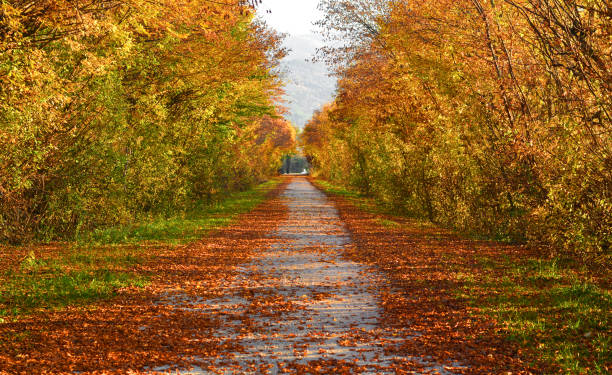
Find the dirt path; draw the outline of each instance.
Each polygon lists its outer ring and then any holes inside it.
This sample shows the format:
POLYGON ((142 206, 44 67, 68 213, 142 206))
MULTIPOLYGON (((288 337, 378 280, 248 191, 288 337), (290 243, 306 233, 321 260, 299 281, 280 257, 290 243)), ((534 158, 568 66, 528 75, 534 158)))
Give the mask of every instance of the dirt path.
MULTIPOLYGON (((386 281, 383 276, 372 269, 344 258, 342 254, 351 249, 351 240, 334 207, 306 178, 294 177, 281 196, 282 201, 288 208, 288 216, 269 237, 274 241, 259 252, 252 261, 242 266, 233 282, 224 288, 222 298, 207 299, 195 298, 179 291, 169 291, 157 302, 181 309, 195 310, 221 317, 223 323, 214 336, 222 341, 231 342, 236 351, 222 354, 214 361, 203 358, 195 358, 199 365, 186 373, 274 373, 285 372, 376 373, 394 373, 399 364, 415 364, 422 371, 437 371, 450 374, 444 367, 415 358, 397 357, 389 354, 397 344, 419 334, 410 330, 386 329, 382 321, 379 292, 386 281)), ((153 370, 164 370, 169 367, 161 366, 153 370)))
MULTIPOLYGON (((352 236, 331 201, 304 177, 291 177, 265 204, 242 216, 230 227, 213 232, 200 241, 187 246, 155 250, 150 262, 140 265, 136 271, 150 276, 150 284, 145 288, 120 289, 116 298, 93 305, 42 312, 11 323, 0 324, 0 374, 75 373, 87 374, 175 372, 197 374, 317 373, 321 374, 386 373, 490 373, 491 363, 484 369, 475 370, 471 358, 488 354, 477 344, 458 336, 448 322, 449 304, 440 304, 437 287, 405 288, 388 277, 393 264, 401 264, 386 253, 395 254, 394 246, 409 236, 367 225, 362 213, 351 213, 338 201, 352 236), (371 250, 370 236, 389 245, 371 250), (378 259, 378 254, 386 260, 380 264, 367 258, 378 259), (461 355, 468 347, 474 355, 461 355), (352 243, 360 240, 359 249, 352 243)), ((403 269, 402 276, 419 269, 431 274, 422 254, 416 252, 410 267, 403 269)))

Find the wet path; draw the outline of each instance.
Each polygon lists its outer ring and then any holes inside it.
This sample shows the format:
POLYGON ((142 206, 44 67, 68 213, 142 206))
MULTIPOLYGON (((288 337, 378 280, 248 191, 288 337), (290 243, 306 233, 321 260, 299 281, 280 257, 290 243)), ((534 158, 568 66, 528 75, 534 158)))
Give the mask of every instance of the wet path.
POLYGON ((223 374, 305 372, 354 373, 396 373, 392 369, 403 362, 419 362, 422 371, 435 370, 446 373, 441 366, 427 365, 415 358, 396 358, 391 355, 393 346, 400 341, 410 339, 409 329, 398 338, 398 331, 386 331, 381 323, 381 311, 377 294, 384 279, 382 275, 367 267, 343 258, 342 253, 350 249, 351 243, 349 234, 342 224, 336 210, 326 197, 304 178, 294 178, 281 196, 289 211, 287 219, 270 235, 274 240, 273 244, 259 253, 252 262, 241 267, 238 277, 224 289, 224 298, 205 300, 170 292, 159 302, 185 309, 194 309, 220 317, 223 328, 217 331, 216 338, 229 341, 238 349, 217 359, 191 358, 198 366, 186 373, 219 373, 223 374))

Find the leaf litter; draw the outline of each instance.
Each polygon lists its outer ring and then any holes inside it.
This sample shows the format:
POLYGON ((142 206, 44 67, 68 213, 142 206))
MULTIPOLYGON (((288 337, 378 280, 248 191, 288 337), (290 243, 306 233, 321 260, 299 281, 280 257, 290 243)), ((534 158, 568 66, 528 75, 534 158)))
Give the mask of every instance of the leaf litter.
POLYGON ((493 323, 476 321, 467 314, 465 307, 447 293, 444 265, 400 232, 381 227, 345 202, 334 198, 334 204, 304 177, 293 177, 277 189, 272 197, 249 214, 242 215, 235 225, 215 232, 198 242, 181 248, 167 249, 142 266, 152 277, 152 283, 144 289, 124 288, 115 299, 86 307, 70 307, 60 311, 37 314, 17 321, 0 325, 0 373, 145 373, 168 372, 212 374, 219 373, 317 373, 324 374, 383 373, 436 373, 440 374, 489 373, 503 369, 513 373, 528 373, 528 369, 514 348, 507 346, 495 333, 493 323), (410 246, 410 252, 396 250, 398 246, 410 246))

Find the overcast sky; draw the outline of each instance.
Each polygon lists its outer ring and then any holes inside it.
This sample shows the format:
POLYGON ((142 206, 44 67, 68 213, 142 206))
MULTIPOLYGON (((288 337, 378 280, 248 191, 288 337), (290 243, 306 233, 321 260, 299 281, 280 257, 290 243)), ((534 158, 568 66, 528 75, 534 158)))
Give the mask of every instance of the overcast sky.
POLYGON ((320 36, 317 32, 317 28, 313 23, 322 18, 322 13, 317 10, 318 0, 263 0, 257 11, 258 15, 265 20, 269 27, 287 35, 284 43, 291 51, 281 64, 281 68, 284 72, 286 106, 289 112, 284 116, 295 125, 300 128, 309 120, 313 112, 332 99, 335 91, 335 78, 329 77, 327 66, 321 62, 314 63, 309 62, 315 53, 316 49, 323 46, 320 36))
POLYGON ((322 17, 321 14, 317 9, 318 0, 263 0, 263 2, 258 8, 258 14, 267 21, 268 25, 281 32, 288 33, 295 36, 300 35, 308 35, 319 38, 315 32, 316 28, 312 23, 322 17), (268 9, 272 13, 266 13, 268 9))

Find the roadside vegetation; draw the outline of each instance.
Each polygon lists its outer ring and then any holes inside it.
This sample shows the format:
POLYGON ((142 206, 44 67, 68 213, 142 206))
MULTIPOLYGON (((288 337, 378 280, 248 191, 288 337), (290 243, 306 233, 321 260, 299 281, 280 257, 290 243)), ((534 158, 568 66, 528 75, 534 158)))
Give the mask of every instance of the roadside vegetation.
MULTIPOLYGON (((458 252, 456 235, 429 222, 400 215, 397 209, 349 188, 316 178, 315 184, 333 196, 340 197, 360 210, 374 215, 371 221, 383 230, 403 233, 415 243, 419 241, 429 242, 436 245, 430 251, 432 255, 438 254, 449 277, 456 283, 450 292, 455 298, 467 304, 470 316, 494 320, 504 339, 518 346, 536 366, 547 373, 558 372, 577 374, 607 374, 612 368, 612 295, 610 274, 603 268, 588 267, 571 257, 544 255, 536 249, 523 246, 480 240, 464 235, 460 241, 462 245, 458 252)), ((401 267, 401 263, 391 263, 389 271, 400 278, 412 278, 401 267)), ((388 251, 395 252, 398 259, 410 258, 410 251, 399 244, 388 251)), ((427 277, 433 277, 433 273, 426 274, 423 282, 427 283, 427 277)))
MULTIPOLYGON (((452 280, 442 288, 469 305, 470 315, 494 319, 505 340, 513 341, 547 372, 584 373, 609 373, 612 369, 611 331, 612 199, 612 93, 610 41, 612 20, 608 1, 501 1, 323 0, 320 6, 327 16, 319 22, 329 43, 319 54, 335 71, 339 80, 336 98, 313 116, 301 135, 303 150, 313 167, 312 173, 320 187, 347 200, 361 211, 375 215, 372 230, 411 237, 416 244, 378 246, 372 237, 367 250, 378 254, 371 261, 396 273, 397 278, 415 278, 427 286, 437 274, 418 275, 404 258, 420 265, 444 264, 452 280)), ((410 293, 419 294, 425 289, 411 285, 410 293)))
POLYGON ((147 285, 148 277, 145 264, 166 248, 198 240, 210 230, 227 224, 237 215, 252 209, 278 180, 253 188, 277 174, 283 155, 295 150, 295 130, 280 115, 284 109, 278 104, 282 81, 278 73, 279 60, 285 55, 281 36, 255 19, 253 2, 237 0, 218 3, 203 0, 179 1, 106 0, 85 2, 38 0, 25 2, 8 0, 0 5, 0 319, 11 319, 37 311, 51 310, 110 298, 120 289, 147 285))
POLYGON ((327 16, 319 23, 330 43, 320 54, 334 69, 339 79, 337 97, 313 116, 302 133, 303 149, 314 168, 312 173, 330 181, 345 184, 407 214, 467 233, 514 243, 530 243, 546 253, 572 257, 609 269, 612 261, 612 122, 611 49, 612 22, 609 1, 599 0, 580 2, 573 0, 546 1, 414 0, 324 0, 321 5, 327 16))
POLYGON ((253 6, 247 1, 236 0, 217 2, 203 0, 187 1, 105 0, 82 2, 49 0, 21 1, 8 0, 0 3, 0 243, 18 244, 79 238, 99 229, 114 226, 128 227, 130 223, 192 209, 195 202, 211 203, 227 192, 245 190, 277 173, 283 154, 293 151, 296 131, 280 115, 283 110, 279 103, 282 81, 278 73, 279 60, 286 54, 280 36, 255 19, 253 6))
POLYGON ((249 212, 265 199, 268 192, 277 186, 282 180, 275 178, 246 191, 229 193, 212 203, 204 202, 188 211, 176 216, 160 217, 126 226, 118 226, 98 230, 76 241, 41 245, 2 247, 0 274, 0 322, 11 321, 32 313, 60 309, 70 306, 83 306, 115 296, 119 289, 131 287, 141 288, 147 285, 150 274, 146 264, 153 261, 160 252, 195 241, 205 236, 207 232, 229 225, 238 215, 249 212))

